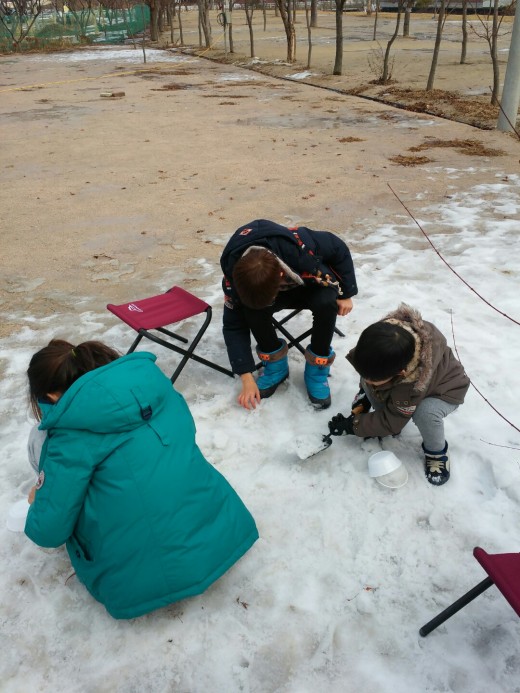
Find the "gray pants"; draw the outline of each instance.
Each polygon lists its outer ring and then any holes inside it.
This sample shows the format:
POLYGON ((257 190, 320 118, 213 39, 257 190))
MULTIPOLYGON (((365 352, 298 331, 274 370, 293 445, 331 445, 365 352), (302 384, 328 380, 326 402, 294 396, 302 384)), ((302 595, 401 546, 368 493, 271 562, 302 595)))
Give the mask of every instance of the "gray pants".
POLYGON ((46 439, 47 435, 46 431, 41 431, 38 429, 38 425, 34 425, 30 432, 28 440, 28 453, 29 463, 37 475, 39 472, 39 462, 43 445, 46 439))
MULTIPOLYGON (((444 418, 456 410, 459 405, 449 403, 437 398, 431 397, 427 397, 418 405, 412 417, 412 419, 418 428, 423 439, 424 448, 431 452, 439 452, 445 448, 444 418)), ((373 401, 367 392, 367 397, 376 411, 383 408, 382 403, 373 401)))

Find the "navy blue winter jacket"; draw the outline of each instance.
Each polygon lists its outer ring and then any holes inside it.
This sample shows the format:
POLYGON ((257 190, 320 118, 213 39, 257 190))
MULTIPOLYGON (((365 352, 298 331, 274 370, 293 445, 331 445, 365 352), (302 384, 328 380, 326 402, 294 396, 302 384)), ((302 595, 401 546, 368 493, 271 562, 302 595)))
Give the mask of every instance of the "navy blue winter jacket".
POLYGON ((221 266, 224 274, 223 283, 225 299, 223 332, 232 369, 238 375, 254 371, 254 361, 251 350, 249 329, 243 314, 239 298, 234 287, 232 277, 234 265, 248 247, 253 246, 265 247, 270 250, 297 274, 301 277, 305 285, 321 286, 319 278, 329 274, 338 284, 338 298, 350 298, 358 293, 353 263, 348 247, 344 241, 334 234, 326 231, 315 231, 305 227, 288 228, 268 220, 259 219, 240 227, 229 240, 221 256, 221 266))

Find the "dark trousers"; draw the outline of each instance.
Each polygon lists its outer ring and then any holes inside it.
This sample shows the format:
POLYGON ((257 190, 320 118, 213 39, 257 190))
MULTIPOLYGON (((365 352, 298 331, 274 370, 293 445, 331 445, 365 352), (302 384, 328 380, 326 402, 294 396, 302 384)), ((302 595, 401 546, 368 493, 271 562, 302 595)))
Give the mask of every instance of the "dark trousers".
POLYGON ((335 326, 338 309, 337 301, 338 295, 336 289, 332 287, 309 287, 305 286, 284 291, 280 291, 274 303, 264 309, 256 310, 243 306, 243 311, 250 330, 256 341, 261 352, 270 353, 277 350, 280 346, 280 339, 272 322, 272 315, 279 310, 288 309, 308 309, 312 312, 313 320, 310 347, 313 353, 318 356, 329 356, 330 348, 335 326))

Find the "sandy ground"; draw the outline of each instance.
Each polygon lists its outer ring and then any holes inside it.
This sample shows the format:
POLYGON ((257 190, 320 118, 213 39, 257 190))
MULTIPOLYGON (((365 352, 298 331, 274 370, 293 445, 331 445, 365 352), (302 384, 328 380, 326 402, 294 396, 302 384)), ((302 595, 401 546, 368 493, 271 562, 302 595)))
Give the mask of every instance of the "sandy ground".
MULTIPOLYGON (((179 53, 150 54, 144 67, 141 52, 128 47, 112 50, 93 48, 81 53, 0 57, 0 118, 2 129, 0 181, 2 223, 1 336, 6 336, 37 320, 55 320, 58 334, 60 313, 103 312, 106 302, 121 302, 153 294, 176 283, 195 290, 217 279, 221 247, 237 226, 259 217, 335 231, 347 240, 355 257, 366 224, 399 220, 405 213, 389 186, 413 209, 440 205, 453 192, 518 170, 520 144, 509 135, 478 130, 462 124, 408 112, 317 87, 179 53), (407 168, 390 160, 430 140, 478 139, 488 147, 503 150, 500 156, 468 156, 451 147, 427 149, 431 163, 407 168), (448 184, 446 170, 470 171, 448 184), (102 92, 124 90, 124 98, 102 98, 102 92)), ((418 56, 425 54, 418 38, 413 40, 418 49, 408 61, 418 72, 418 56)), ((480 88, 485 88, 489 65, 480 65, 480 88)), ((279 30, 269 48, 284 51, 279 30)), ((187 23, 185 40, 196 40, 196 30, 187 23)), ((423 218, 435 233, 435 215, 423 218)), ((478 89, 477 77, 466 83, 466 89, 478 89)), ((346 48, 345 64, 352 64, 351 47, 346 48)), ((293 67, 282 67, 285 77, 295 74, 293 67)), ((259 55, 267 43, 257 40, 259 55)), ((324 76, 323 86, 330 86, 331 78, 324 76)), ((431 33, 435 23, 424 20, 431 33)), ((425 243, 418 231, 417 243, 425 243)))

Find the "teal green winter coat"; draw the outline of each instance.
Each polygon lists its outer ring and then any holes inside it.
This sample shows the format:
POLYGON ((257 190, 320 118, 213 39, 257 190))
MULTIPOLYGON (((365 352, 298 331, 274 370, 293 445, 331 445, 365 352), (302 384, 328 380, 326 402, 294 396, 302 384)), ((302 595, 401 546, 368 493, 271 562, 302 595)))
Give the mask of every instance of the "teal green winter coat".
POLYGON ((74 570, 92 595, 116 618, 133 618, 181 599, 201 593, 235 563, 259 537, 254 520, 232 487, 204 458, 195 442, 195 425, 185 401, 158 367, 152 354, 141 352, 128 355, 84 375, 71 386, 55 405, 43 405, 43 418, 40 427, 48 433, 40 459, 40 487, 29 511, 25 531, 30 540, 43 547, 57 547, 65 542, 74 570))

